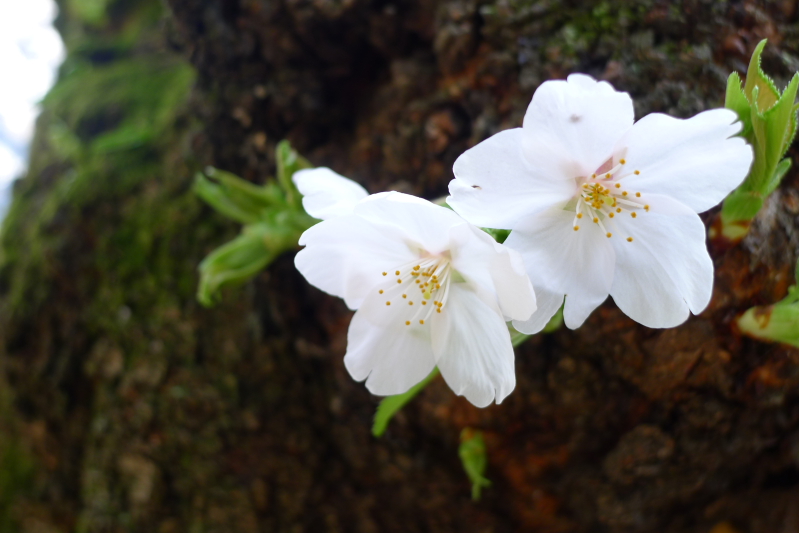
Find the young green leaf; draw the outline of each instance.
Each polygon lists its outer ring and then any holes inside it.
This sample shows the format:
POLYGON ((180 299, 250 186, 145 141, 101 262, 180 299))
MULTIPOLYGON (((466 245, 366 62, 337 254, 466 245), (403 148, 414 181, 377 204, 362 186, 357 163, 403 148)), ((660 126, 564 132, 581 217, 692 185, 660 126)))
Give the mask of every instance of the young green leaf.
POLYGON ((754 152, 754 160, 748 176, 742 185, 725 199, 721 214, 722 234, 729 239, 736 241, 744 237, 748 231, 750 224, 761 208, 765 200, 778 186, 791 164, 789 159, 782 159, 793 141, 797 127, 797 106, 795 101, 799 87, 799 73, 795 74, 788 86, 781 93, 775 86, 773 82, 761 69, 760 59, 767 40, 763 40, 757 46, 750 61, 745 86, 741 85, 740 75, 733 73, 728 79, 725 106, 735 111, 744 125, 741 134, 751 145, 754 152))
POLYGON ((211 306, 216 301, 220 288, 225 285, 231 285, 245 282, 266 267, 274 258, 273 252, 268 249, 264 241, 264 234, 271 230, 268 226, 261 224, 246 227, 245 231, 235 239, 218 248, 206 257, 199 265, 200 279, 197 296, 201 304, 205 306, 211 306))
POLYGON ((799 348, 799 302, 796 301, 799 297, 799 291, 794 291, 790 298, 795 301, 788 303, 784 301, 776 305, 750 308, 737 320, 738 327, 744 334, 762 340, 788 344, 799 348))
POLYGON ((749 309, 737 319, 737 324, 742 333, 761 340, 783 343, 799 347, 799 260, 794 273, 797 284, 789 288, 787 296, 775 305, 754 307, 749 309))
POLYGON ((487 479, 484 476, 487 465, 487 452, 485 442, 483 438, 482 432, 469 428, 464 428, 461 433, 458 453, 466 473, 472 483, 472 499, 477 502, 480 498, 482 488, 490 486, 491 482, 487 479))
POLYGON ((283 140, 276 146, 277 176, 277 180, 285 193, 288 204, 297 207, 301 209, 301 196, 292 180, 293 174, 299 170, 312 168, 312 165, 295 151, 287 140, 283 140))
POLYGON ((316 222, 306 214, 277 209, 271 209, 262 214, 264 221, 244 227, 240 236, 212 252, 199 264, 200 280, 197 296, 200 303, 206 306, 213 305, 222 287, 246 282, 268 266, 281 254, 297 247, 299 236, 316 222))
POLYGON ((198 173, 195 178, 194 189, 196 194, 222 214, 245 225, 258 222, 261 218, 265 209, 283 203, 284 199, 279 189, 273 185, 259 186, 242 179, 230 173, 209 167, 204 174, 198 173))

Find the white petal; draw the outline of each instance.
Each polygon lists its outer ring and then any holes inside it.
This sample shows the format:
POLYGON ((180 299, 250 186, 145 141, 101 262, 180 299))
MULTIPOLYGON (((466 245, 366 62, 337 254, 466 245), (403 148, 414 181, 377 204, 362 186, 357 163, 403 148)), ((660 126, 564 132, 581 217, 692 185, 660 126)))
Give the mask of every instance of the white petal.
POLYGON ((431 333, 436 363, 445 381, 456 394, 464 396, 477 407, 485 407, 495 400, 498 404, 515 388, 514 353, 507 327, 498 309, 493 309, 463 282, 451 286, 448 300, 441 313, 435 315, 431 333))
POLYGON ((453 268, 467 280, 480 286, 494 296, 494 301, 498 304, 503 315, 509 319, 527 319, 536 309, 535 294, 518 252, 498 243, 483 231, 469 224, 463 224, 450 229, 451 240, 450 247, 453 268))
POLYGON ((592 311, 607 298, 613 279, 615 256, 612 245, 598 226, 585 217, 580 222, 580 231, 573 231, 574 211, 549 210, 524 220, 516 227, 505 242, 507 246, 519 251, 527 267, 527 272, 534 287, 556 295, 565 294, 564 321, 568 328, 575 329, 581 325, 592 311))
POLYGON ((663 211, 672 214, 663 214, 653 210, 648 213, 640 212, 635 220, 628 216, 616 217, 618 239, 613 238, 616 255, 616 272, 611 292, 612 297, 622 311, 636 321, 648 327, 661 328, 677 326, 686 320, 691 310, 696 315, 706 308, 711 297, 713 282, 713 265, 706 248, 706 229, 700 218, 690 209, 667 197, 648 195, 653 206, 670 204, 663 211), (625 241, 628 236, 633 238, 632 242, 625 241))
POLYGON ((561 80, 547 81, 537 89, 525 115, 523 128, 526 138, 526 156, 531 163, 553 178, 564 179, 590 175, 612 155, 617 142, 633 124, 634 116, 632 101, 627 93, 615 91, 608 82, 598 82, 585 75, 573 74, 565 81, 561 80))
POLYGON ((620 141, 618 146, 627 148, 625 171, 632 173, 635 169, 640 171, 640 175, 631 174, 623 179, 624 187, 637 192, 670 195, 699 214, 716 205, 743 181, 748 173, 753 158, 752 151, 743 138, 731 137, 740 131, 741 125, 735 112, 725 109, 713 109, 699 114, 689 119, 679 119, 660 114, 650 114, 638 121, 620 141))
POLYGON ((355 215, 345 215, 321 222, 304 232, 299 242, 307 247, 296 254, 295 266, 311 284, 328 293, 345 299, 346 304, 352 309, 358 308, 368 292, 385 279, 381 273, 391 271, 418 257, 417 251, 408 246, 405 235, 400 229, 390 225, 376 223, 355 215))
POLYGON ((357 183, 340 175, 325 166, 317 168, 300 170, 291 177, 303 197, 303 206, 308 214, 315 218, 322 220, 351 213, 355 205, 361 200, 367 197, 367 191, 357 183))
POLYGON ((530 318, 526 320, 513 320, 513 327, 518 331, 530 335, 538 333, 548 324, 550 320, 560 308, 564 301, 564 295, 548 291, 539 286, 535 288, 537 308, 530 318))
POLYGON ((551 179, 527 161, 524 155, 524 134, 521 128, 503 131, 481 142, 458 157, 453 168, 456 179, 449 183, 450 196, 446 201, 452 208, 471 223, 485 227, 510 229, 522 217, 538 212, 560 202, 565 202, 574 194, 576 185, 572 182, 551 179))
POLYGON ((344 363, 351 376, 358 381, 366 380, 366 388, 375 395, 393 395, 403 393, 422 380, 433 370, 435 363, 430 340, 430 326, 420 327, 393 326, 387 327, 379 327, 366 318, 365 310, 359 310, 353 317, 348 333, 348 345, 344 363))
POLYGON ((397 192, 390 192, 382 196, 359 203, 354 209, 354 213, 367 219, 379 223, 392 225, 404 233, 406 238, 420 246, 430 253, 438 253, 446 250, 449 242, 449 229, 453 226, 463 224, 464 220, 451 210, 437 205, 417 197, 397 192))

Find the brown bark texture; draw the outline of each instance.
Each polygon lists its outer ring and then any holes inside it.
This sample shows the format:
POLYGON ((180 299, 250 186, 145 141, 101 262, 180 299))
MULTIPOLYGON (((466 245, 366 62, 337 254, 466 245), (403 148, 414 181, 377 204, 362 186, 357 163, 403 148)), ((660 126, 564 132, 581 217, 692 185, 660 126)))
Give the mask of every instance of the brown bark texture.
MULTIPOLYGON (((40 118, 31 170, 16 188, 0 271, 0 384, 0 466, 0 514, 7 513, 7 532, 292 532, 791 533, 799 531, 799 349, 742 338, 734 329, 733 318, 751 306, 773 303, 785 295, 799 251, 799 172, 791 170, 739 246, 709 243, 717 272, 711 307, 676 329, 654 330, 635 324, 608 299, 580 329, 535 336, 516 350, 517 388, 502 405, 476 409, 437 379, 394 419, 383 439, 370 436, 377 399, 349 377, 342 363, 350 314, 342 302, 309 286, 293 267, 293 254, 287 254, 245 287, 226 291, 220 305, 205 310, 195 302, 196 266, 203 256, 236 234, 238 227, 202 204, 190 191, 192 173, 210 164, 259 183, 274 173, 274 145, 285 137, 315 165, 331 167, 375 192, 393 189, 433 198, 445 195, 455 157, 491 134, 519 125, 533 92, 542 82, 580 71, 611 82, 635 100, 636 118, 655 111, 682 117, 723 105, 726 77, 733 69, 743 73, 755 44, 769 38, 762 64, 781 87, 799 66, 799 31, 796 1, 358 0, 167 0, 167 13, 132 31, 125 21, 153 2, 111 2, 105 25, 73 21, 67 8, 59 26, 68 38, 132 34, 126 49, 86 54, 91 66, 152 57, 168 73, 189 61, 197 74, 189 96, 147 149, 125 165, 149 161, 149 169, 121 183, 114 167, 103 168, 78 196, 68 157, 37 161, 37 152, 52 149, 55 111, 40 118), (475 503, 456 450, 464 427, 482 430, 487 444, 489 486, 475 503)), ((81 143, 122 120, 107 112, 72 128, 81 143)), ((718 207, 702 216, 709 226, 717 219, 718 207)))

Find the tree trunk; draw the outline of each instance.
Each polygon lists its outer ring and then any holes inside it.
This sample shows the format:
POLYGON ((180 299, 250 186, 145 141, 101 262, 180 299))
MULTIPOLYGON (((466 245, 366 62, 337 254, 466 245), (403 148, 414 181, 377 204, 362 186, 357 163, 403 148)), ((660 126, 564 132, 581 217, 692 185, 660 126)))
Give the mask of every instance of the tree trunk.
MULTIPOLYGON (((543 81, 580 71, 608 81, 634 98, 637 118, 654 111, 684 117, 722 105, 727 74, 744 70, 757 41, 769 37, 763 64, 781 86, 799 65, 797 2, 490 0, 168 0, 168 15, 152 0, 107 0, 100 14, 64 1, 59 26, 71 52, 58 84, 44 103, 28 175, 18 183, 2 236, 0 272, 0 532, 487 532, 789 533, 799 530, 799 350, 740 338, 732 320, 750 306, 775 302, 786 293, 799 250, 799 175, 793 170, 770 198, 745 241, 735 247, 710 242, 717 280, 710 308, 677 328, 657 331, 635 324, 607 300, 580 329, 535 336, 516 350, 517 388, 502 405, 477 410, 437 379, 397 416, 382 439, 369 435, 377 399, 349 377, 342 363, 350 314, 343 303, 309 286, 295 270, 289 253, 243 288, 226 291, 221 305, 206 311, 194 300, 199 260, 235 235, 239 228, 202 204, 190 190, 193 172, 210 164, 259 183, 274 173, 273 146, 284 137, 316 165, 330 167, 377 192, 393 188, 430 198, 444 196, 454 160, 464 150, 497 131, 519 126, 533 92, 543 81), (491 485, 475 503, 456 450, 464 426, 485 432, 491 485)), ((716 208, 703 216, 709 226, 718 218, 716 208)))

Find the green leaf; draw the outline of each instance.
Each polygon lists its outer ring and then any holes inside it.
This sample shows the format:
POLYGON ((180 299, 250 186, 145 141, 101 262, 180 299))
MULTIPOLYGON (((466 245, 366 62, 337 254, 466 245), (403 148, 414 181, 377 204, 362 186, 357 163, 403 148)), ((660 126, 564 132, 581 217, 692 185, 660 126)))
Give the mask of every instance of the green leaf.
POLYGON ((792 165, 792 160, 788 158, 784 158, 777 166, 774 172, 771 182, 767 186, 764 191, 765 196, 770 195, 777 188, 792 165))
POLYGON ((763 39, 756 47, 750 60, 744 91, 747 96, 750 103, 761 113, 767 111, 779 98, 779 92, 776 88, 772 80, 762 71, 761 64, 761 56, 768 39, 763 39))
POLYGON ((799 301, 799 291, 793 291, 789 292, 789 297, 782 302, 771 306, 753 307, 746 311, 737 321, 738 326, 744 334, 762 340, 783 343, 799 347, 799 301))
POLYGON ((745 137, 751 144, 754 140, 751 138, 752 130, 752 108, 743 90, 741 79, 737 72, 733 72, 728 79, 725 100, 725 107, 736 112, 743 125, 741 136, 745 137))
POLYGON ((295 151, 287 140, 283 140, 276 146, 277 176, 278 182, 285 192, 288 204, 301 208, 301 196, 292 180, 293 174, 299 170, 312 168, 312 165, 295 151))
POLYGON ((787 150, 794 133, 794 123, 796 118, 795 109, 795 101, 799 84, 799 72, 793 76, 791 81, 776 103, 763 115, 767 125, 765 140, 767 151, 767 164, 772 170, 777 164, 787 150))
POLYGON ((790 159, 782 159, 793 141, 797 128, 797 106, 795 102, 799 86, 799 73, 795 74, 784 91, 780 92, 761 68, 761 55, 766 44, 765 39, 758 44, 751 58, 745 86, 741 88, 740 77, 734 72, 728 79, 725 106, 735 111, 743 123, 742 134, 752 146, 754 153, 754 160, 749 174, 743 184, 725 200, 722 210, 722 234, 732 240, 738 240, 747 234, 752 219, 757 215, 765 200, 778 186, 791 164, 790 159))
POLYGON ((725 201, 722 210, 722 215, 728 222, 732 222, 744 220, 751 220, 759 211, 763 204, 763 200, 758 193, 747 191, 735 190, 725 201))
POLYGON ((490 486, 491 482, 487 479, 484 476, 487 465, 487 452, 485 443, 482 433, 471 428, 464 428, 461 433, 458 453, 465 471, 472 484, 472 499, 477 502, 480 498, 482 488, 490 486))
POLYGON ((205 306, 211 306, 215 301, 222 286, 243 283, 255 275, 268 265, 274 258, 273 252, 266 246, 263 235, 271 230, 265 225, 247 226, 244 232, 237 238, 216 249, 200 263, 199 268, 201 278, 197 296, 198 300, 205 306))
POLYGON ((385 397, 379 404, 373 421, 372 432, 373 436, 377 437, 381 437, 387 429, 389 423, 395 414, 405 405, 409 402, 431 382, 439 373, 439 369, 435 369, 425 378, 406 392, 402 394, 385 397))
POLYGON ((206 171, 207 177, 199 172, 195 177, 194 190, 197 195, 223 215, 244 224, 251 224, 262 220, 265 212, 268 208, 284 204, 284 199, 280 189, 273 184, 262 186, 257 186, 230 173, 209 167, 206 171))
POLYGON ((222 287, 244 283, 256 275, 281 254, 297 247, 299 235, 316 222, 306 214, 277 209, 264 213, 265 222, 245 226, 239 237, 215 250, 200 263, 199 268, 201 278, 198 290, 197 297, 201 304, 209 307, 215 302, 222 287))

